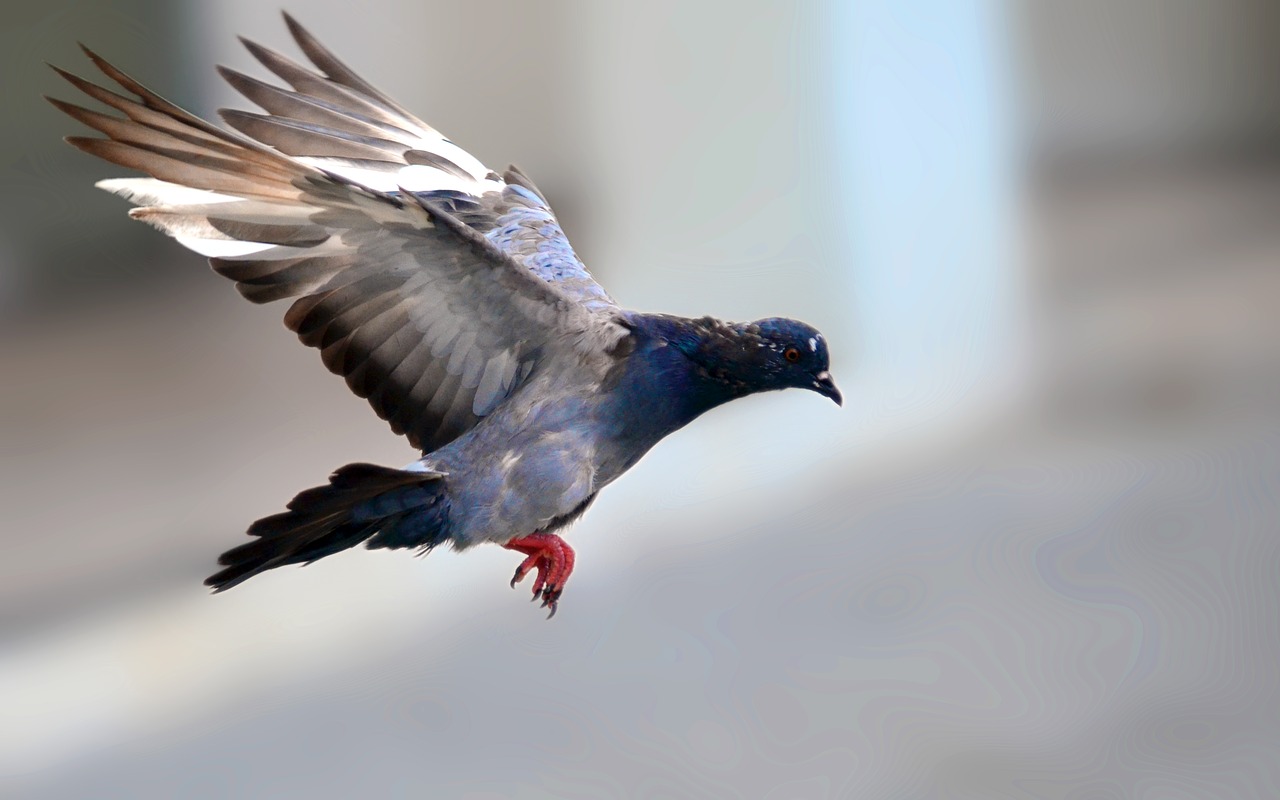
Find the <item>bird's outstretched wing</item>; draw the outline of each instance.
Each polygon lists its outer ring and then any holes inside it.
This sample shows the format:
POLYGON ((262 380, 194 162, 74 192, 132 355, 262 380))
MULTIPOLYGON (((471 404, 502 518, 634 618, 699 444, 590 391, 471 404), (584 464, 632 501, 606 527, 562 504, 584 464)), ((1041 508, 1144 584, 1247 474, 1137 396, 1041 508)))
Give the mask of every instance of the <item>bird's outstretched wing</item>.
POLYGON ((59 70, 76 88, 124 115, 113 116, 52 99, 54 105, 108 138, 71 137, 68 142, 92 154, 152 177, 103 181, 100 185, 137 203, 130 216, 149 222, 203 255, 253 303, 294 297, 284 321, 306 344, 321 349, 323 362, 415 446, 430 451, 460 435, 495 408, 548 360, 575 363, 588 370, 606 370, 604 354, 627 333, 615 321, 613 303, 584 271, 542 197, 516 172, 505 181, 359 78, 286 17, 300 45, 325 75, 315 74, 258 45, 248 45, 255 56, 296 90, 291 93, 224 69, 229 81, 270 113, 223 112, 225 120, 245 135, 225 131, 171 104, 86 49, 99 70, 138 99, 128 98, 59 70))

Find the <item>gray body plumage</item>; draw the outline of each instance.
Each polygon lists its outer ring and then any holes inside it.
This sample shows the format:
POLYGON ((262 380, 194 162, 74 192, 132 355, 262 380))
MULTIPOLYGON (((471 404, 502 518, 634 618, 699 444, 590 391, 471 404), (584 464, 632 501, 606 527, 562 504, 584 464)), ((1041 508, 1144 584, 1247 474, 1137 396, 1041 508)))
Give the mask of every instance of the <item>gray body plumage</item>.
POLYGON ((223 77, 264 112, 220 111, 233 132, 211 125, 164 100, 88 50, 97 68, 134 97, 126 97, 59 70, 76 88, 119 113, 119 117, 52 100, 58 108, 107 137, 67 139, 82 150, 151 177, 107 180, 99 185, 134 202, 131 216, 154 225, 204 256, 251 302, 292 301, 283 320, 348 386, 425 455, 405 471, 356 463, 335 471, 328 485, 301 493, 284 513, 257 521, 248 532, 258 538, 223 555, 224 570, 208 582, 220 590, 281 564, 307 562, 366 541, 369 547, 433 547, 448 542, 459 548, 554 531, 580 514, 597 494, 665 436, 720 403, 757 391, 795 387, 813 389, 839 402, 822 336, 805 324, 779 318, 741 325, 626 312, 592 278, 570 245, 544 195, 514 166, 500 176, 363 80, 286 15, 292 35, 318 72, 246 40, 249 51, 289 89, 220 67, 223 77))
POLYGON ((464 548, 487 540, 502 543, 518 535, 553 529, 553 522, 577 510, 618 474, 608 475, 602 471, 602 456, 616 448, 587 422, 600 414, 605 401, 586 384, 558 385, 550 375, 529 385, 466 433, 420 460, 421 468, 447 473, 451 506, 447 534, 455 546, 464 548))

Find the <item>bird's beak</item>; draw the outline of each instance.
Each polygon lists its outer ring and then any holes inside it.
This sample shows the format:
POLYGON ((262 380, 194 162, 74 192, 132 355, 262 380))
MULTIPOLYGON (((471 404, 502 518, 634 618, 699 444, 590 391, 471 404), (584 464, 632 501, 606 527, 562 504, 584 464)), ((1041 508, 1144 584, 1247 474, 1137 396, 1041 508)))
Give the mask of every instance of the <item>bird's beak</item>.
POLYGON ((823 371, 814 375, 815 379, 812 385, 812 389, 818 393, 830 399, 839 406, 843 406, 843 399, 841 393, 833 381, 832 377, 828 371, 823 371))

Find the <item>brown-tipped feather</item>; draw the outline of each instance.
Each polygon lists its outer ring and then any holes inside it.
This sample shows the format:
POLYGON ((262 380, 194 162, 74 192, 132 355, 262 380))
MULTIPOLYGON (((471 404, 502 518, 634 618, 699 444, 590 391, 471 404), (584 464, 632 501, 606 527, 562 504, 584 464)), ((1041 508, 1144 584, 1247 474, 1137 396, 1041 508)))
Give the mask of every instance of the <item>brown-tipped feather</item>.
POLYGON ((294 182, 314 171, 240 135, 221 130, 160 97, 86 47, 81 47, 102 73, 139 98, 140 104, 55 67, 60 75, 89 96, 126 115, 122 119, 53 98, 48 101, 68 115, 111 138, 105 140, 72 136, 66 140, 77 148, 118 165, 141 171, 161 180, 205 190, 274 200, 297 200, 300 193, 294 182))
POLYGON ((306 55, 329 79, 361 93, 383 104, 426 130, 431 130, 429 126, 416 118, 392 99, 370 84, 348 67, 323 45, 287 12, 282 12, 286 24, 295 41, 306 55))
MULTIPOLYGON (((106 89, 70 72, 53 65, 48 65, 58 74, 83 93, 107 106, 117 109, 136 122, 171 132, 196 132, 190 125, 176 120, 160 111, 145 106, 133 100, 106 89)), ((223 140, 221 136, 211 136, 206 132, 200 131, 194 134, 202 136, 205 141, 215 142, 223 140)))
POLYGON ((81 48, 99 70, 122 87, 138 96, 146 106, 163 113, 192 127, 212 134, 216 137, 228 137, 226 132, 170 102, 147 88, 81 43, 81 48))
POLYGON ((174 158, 124 143, 96 138, 71 136, 64 139, 67 143, 85 152, 121 166, 147 173, 161 180, 210 191, 253 197, 285 199, 296 199, 298 191, 292 187, 266 186, 262 182, 191 164, 179 158, 174 158))
MULTIPOLYGON (((188 131, 163 129, 112 116, 88 109, 46 95, 46 100, 63 112, 85 125, 105 134, 116 141, 149 149, 164 149, 170 152, 180 152, 198 156, 213 152, 219 155, 237 156, 239 151, 236 147, 223 142, 211 141, 188 131)), ((258 167, 272 170, 278 174, 284 174, 278 166, 262 164, 258 167)))
POLYGON ((220 109, 219 114, 226 123, 237 130, 286 154, 294 156, 328 157, 348 159, 384 159, 388 156, 397 156, 409 148, 405 145, 384 139, 359 135, 304 122, 231 109, 220 109))
POLYGON ((211 215, 208 220, 213 228, 233 239, 299 248, 310 248, 321 244, 329 240, 330 234, 320 227, 309 225, 289 225, 253 223, 222 219, 211 215))
POLYGON ((283 118, 293 119, 358 135, 384 138, 417 137, 400 127, 377 121, 353 111, 342 110, 317 99, 296 93, 252 77, 223 66, 217 66, 218 72, 229 84, 246 98, 271 114, 283 118))
POLYGON ((355 111, 375 120, 393 125, 403 122, 406 118, 402 113, 360 93, 337 84, 307 69, 281 54, 244 37, 240 37, 241 42, 256 60, 299 92, 331 103, 338 107, 355 111))
MULTIPOLYGON (((264 165, 279 165, 280 157, 261 145, 237 134, 209 126, 195 127, 162 111, 154 109, 99 86, 63 69, 50 65, 56 72, 73 86, 92 98, 119 111, 138 124, 174 136, 192 144, 198 144, 220 153, 235 154, 237 158, 264 165)), ((52 103, 66 111, 54 98, 47 98, 52 103)))

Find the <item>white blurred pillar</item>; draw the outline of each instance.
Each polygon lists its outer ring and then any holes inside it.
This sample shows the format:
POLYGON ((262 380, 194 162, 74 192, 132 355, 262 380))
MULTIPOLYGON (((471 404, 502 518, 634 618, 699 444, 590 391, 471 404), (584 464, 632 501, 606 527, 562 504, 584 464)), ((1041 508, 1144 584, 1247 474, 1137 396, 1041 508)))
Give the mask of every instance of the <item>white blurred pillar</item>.
POLYGON ((832 2, 832 103, 836 111, 835 175, 843 192, 844 225, 850 265, 843 290, 851 299, 852 319, 860 341, 861 414, 868 429, 898 430, 1004 405, 1019 385, 1024 329, 1020 319, 1024 306, 1017 242, 1016 157, 1011 120, 1005 5, 998 2, 950 2, 902 3, 895 0, 832 2))

